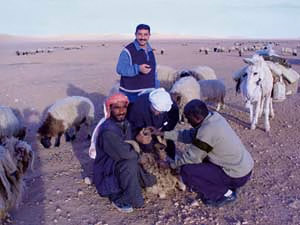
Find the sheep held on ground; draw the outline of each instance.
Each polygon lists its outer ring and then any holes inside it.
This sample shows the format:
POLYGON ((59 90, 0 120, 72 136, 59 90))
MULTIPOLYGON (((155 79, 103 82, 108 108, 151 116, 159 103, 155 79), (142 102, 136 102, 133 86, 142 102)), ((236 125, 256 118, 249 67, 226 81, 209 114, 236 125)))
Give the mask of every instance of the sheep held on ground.
POLYGON ((157 65, 156 70, 158 78, 157 76, 157 78, 160 82, 160 86, 166 88, 164 89, 169 90, 172 85, 175 81, 176 77, 176 70, 169 66, 163 65, 157 65))
POLYGON ((67 135, 66 136, 66 141, 74 140, 76 137, 76 132, 78 132, 82 124, 85 124, 88 130, 88 137, 91 137, 90 131, 90 127, 94 119, 94 112, 95 112, 93 103, 89 99, 85 97, 79 96, 71 96, 57 101, 48 109, 47 113, 46 118, 38 130, 41 139, 41 143, 45 148, 49 148, 51 145, 51 138, 56 136, 55 147, 59 147, 60 143, 60 139, 63 134, 67 135), (70 136, 68 132, 75 127, 75 133, 70 136))
POLYGON ((23 139, 25 136, 26 132, 26 128, 22 126, 20 121, 17 117, 16 115, 10 107, 4 106, 0 106, 0 144, 6 137, 10 137, 14 136, 20 138, 18 139, 23 139))
POLYGON ((200 99, 203 101, 208 102, 212 102, 217 104, 216 111, 219 111, 220 109, 224 109, 225 107, 224 99, 226 94, 226 90, 225 86, 223 82, 219 80, 201 80, 199 81, 200 89, 200 99))
MULTIPOLYGON (((132 145, 135 150, 140 154, 140 163, 147 172, 155 176, 157 180, 157 183, 151 187, 146 188, 146 193, 154 194, 159 196, 161 198, 166 198, 167 193, 174 191, 177 187, 181 190, 185 191, 186 187, 182 181, 179 176, 174 175, 171 173, 171 169, 165 161, 166 159, 166 151, 165 153, 166 144, 165 140, 161 138, 157 138, 155 143, 153 152, 147 153, 141 152, 140 148, 138 143, 133 140, 127 140, 126 142, 132 145)), ((146 127, 144 132, 148 132, 146 127)))
POLYGON ((200 87, 196 79, 192 76, 186 76, 188 77, 183 77, 179 79, 179 80, 175 82, 170 91, 170 94, 173 100, 174 101, 175 101, 178 106, 179 110, 179 117, 182 122, 183 120, 183 111, 184 107, 187 103, 193 99, 199 99, 200 97, 200 87))
POLYGON ((25 173, 29 167, 33 168, 34 155, 30 145, 25 142, 12 137, 4 140, 3 146, 0 146, 0 220, 3 222, 8 215, 8 211, 13 208, 18 206, 18 204, 21 200, 24 187, 24 183, 23 178, 25 173))

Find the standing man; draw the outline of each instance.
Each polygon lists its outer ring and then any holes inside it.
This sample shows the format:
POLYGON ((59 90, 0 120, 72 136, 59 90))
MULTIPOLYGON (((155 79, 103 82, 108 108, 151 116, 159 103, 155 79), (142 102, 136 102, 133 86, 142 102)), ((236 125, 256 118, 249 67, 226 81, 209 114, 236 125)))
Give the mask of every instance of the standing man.
MULTIPOLYGON (((156 181, 155 177, 144 170, 143 169, 138 162, 138 154, 134 150, 131 145, 124 141, 132 139, 130 123, 125 119, 129 102, 127 97, 120 93, 109 97, 106 101, 106 109, 108 113, 107 118, 100 126, 97 131, 96 148, 96 156, 93 169, 94 177, 93 179, 97 190, 101 196, 109 198, 115 208, 122 212, 132 212, 134 208, 139 208, 143 206, 144 202, 142 194, 142 188, 152 186, 156 181)), ((143 140, 143 138, 138 138, 139 140, 143 140)))
POLYGON ((207 205, 219 207, 236 199, 236 189, 244 185, 249 180, 253 168, 254 162, 250 154, 234 131, 223 117, 216 112, 209 112, 205 103, 195 98, 187 104, 184 109, 184 114, 193 128, 189 130, 175 131, 164 132, 165 138, 170 140, 179 141, 190 145, 188 149, 181 154, 176 153, 175 160, 169 164, 174 168, 181 167, 181 175, 184 182, 189 188, 198 193, 198 197, 207 205))
POLYGON ((136 28, 135 34, 136 38, 133 42, 127 45, 122 51, 119 58, 117 66, 117 73, 121 76, 120 85, 120 91, 125 94, 129 98, 130 102, 134 102, 139 93, 146 91, 149 89, 155 88, 159 86, 157 79, 156 70, 156 62, 154 54, 152 48, 148 42, 150 37, 150 27, 145 24, 139 24, 136 28))

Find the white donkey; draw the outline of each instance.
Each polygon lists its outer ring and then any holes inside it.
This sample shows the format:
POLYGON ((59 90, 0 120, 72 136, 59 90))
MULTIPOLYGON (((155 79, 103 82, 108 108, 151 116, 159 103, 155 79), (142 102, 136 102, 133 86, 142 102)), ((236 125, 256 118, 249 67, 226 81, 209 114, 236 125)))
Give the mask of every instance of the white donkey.
POLYGON ((255 54, 252 58, 245 58, 244 61, 249 65, 245 68, 245 72, 241 78, 241 88, 242 94, 245 99, 246 108, 249 108, 250 112, 250 116, 251 130, 255 129, 259 118, 264 111, 264 121, 265 129, 268 133, 270 131, 269 114, 273 119, 274 113, 271 96, 273 85, 273 77, 271 72, 268 66, 264 60, 261 56, 255 54), (253 108, 255 102, 256 104, 255 115, 253 108))

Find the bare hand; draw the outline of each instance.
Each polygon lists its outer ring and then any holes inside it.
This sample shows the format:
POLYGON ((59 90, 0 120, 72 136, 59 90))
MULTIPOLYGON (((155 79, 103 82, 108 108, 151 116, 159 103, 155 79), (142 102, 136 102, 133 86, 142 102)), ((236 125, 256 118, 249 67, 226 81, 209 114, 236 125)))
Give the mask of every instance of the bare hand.
POLYGON ((144 74, 144 75, 148 74, 151 70, 151 67, 147 64, 143 64, 139 65, 139 68, 140 72, 144 74))

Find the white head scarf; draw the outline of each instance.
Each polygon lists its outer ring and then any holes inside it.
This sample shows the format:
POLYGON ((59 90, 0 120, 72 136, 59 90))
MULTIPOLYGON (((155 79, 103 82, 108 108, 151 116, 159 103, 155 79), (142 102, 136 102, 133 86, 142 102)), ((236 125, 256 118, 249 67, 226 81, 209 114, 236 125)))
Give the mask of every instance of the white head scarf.
POLYGON ((153 108, 158 111, 161 112, 166 112, 170 111, 171 107, 173 103, 170 95, 164 88, 160 88, 153 90, 149 95, 149 100, 151 103, 153 108))

